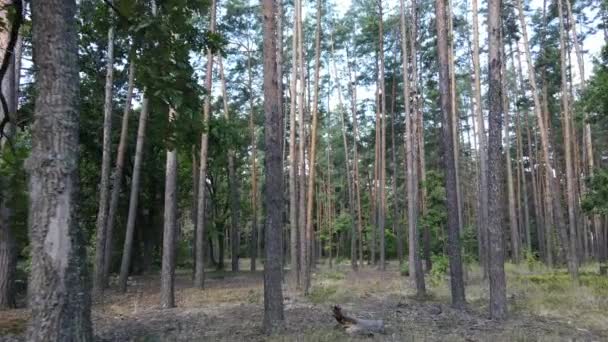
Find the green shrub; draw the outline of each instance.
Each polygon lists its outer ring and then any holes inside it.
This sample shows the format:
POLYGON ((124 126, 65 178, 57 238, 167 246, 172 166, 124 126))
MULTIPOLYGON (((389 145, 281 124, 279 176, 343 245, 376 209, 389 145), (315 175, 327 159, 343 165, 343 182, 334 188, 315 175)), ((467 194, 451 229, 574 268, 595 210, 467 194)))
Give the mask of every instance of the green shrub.
POLYGON ((433 267, 432 267, 430 274, 430 281, 432 285, 436 286, 442 283, 444 279, 444 277, 447 273, 449 268, 449 264, 447 256, 440 254, 436 254, 431 257, 433 267))
POLYGON ((401 264, 400 269, 400 274, 403 276, 409 276, 409 263, 406 261, 405 261, 401 264))

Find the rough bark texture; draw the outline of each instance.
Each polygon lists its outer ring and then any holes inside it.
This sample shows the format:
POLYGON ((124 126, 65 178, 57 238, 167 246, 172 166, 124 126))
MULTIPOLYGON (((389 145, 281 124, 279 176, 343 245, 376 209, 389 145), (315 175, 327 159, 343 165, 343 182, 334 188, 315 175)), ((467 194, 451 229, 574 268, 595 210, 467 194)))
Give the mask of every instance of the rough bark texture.
POLYGON ((32 2, 32 10, 34 62, 37 68, 35 109, 32 131, 32 150, 25 166, 29 174, 29 233, 31 244, 31 269, 29 283, 29 306, 31 310, 31 316, 26 341, 92 341, 92 332, 90 314, 90 280, 88 276, 83 231, 79 226, 77 216, 78 208, 77 195, 79 186, 78 175, 79 116, 78 109, 78 58, 76 14, 76 5, 74 1, 49 0, 32 2))
POLYGON ((502 194, 501 188, 503 183, 502 172, 502 143, 501 136, 503 107, 501 29, 501 0, 490 0, 488 6, 489 64, 489 120, 488 163, 488 233, 489 247, 488 271, 490 290, 490 314, 492 318, 500 320, 506 318, 507 313, 506 290, 506 282, 504 268, 504 262, 505 258, 503 236, 503 210, 501 206, 502 194))
POLYGON ((263 0, 262 5, 264 44, 263 48, 264 66, 264 100, 265 122, 265 156, 266 184, 264 193, 266 208, 265 251, 264 280, 264 317, 263 326, 266 333, 270 334, 280 329, 284 325, 283 297, 281 284, 282 278, 282 235, 283 223, 282 219, 283 209, 283 178, 281 145, 283 137, 281 118, 276 57, 277 46, 276 39, 275 0, 263 0))
MULTIPOLYGON (((204 130, 201 135, 201 144, 200 155, 198 201, 195 251, 196 257, 196 266, 194 280, 194 287, 203 288, 204 284, 204 257, 205 253, 204 248, 205 240, 205 220, 206 194, 207 166, 208 138, 208 129, 211 107, 210 98, 212 91, 212 86, 213 54, 210 50, 207 54, 207 64, 205 80, 205 88, 208 93, 205 97, 203 108, 203 125, 204 130)), ((212 0, 210 11, 211 17, 209 31, 215 32, 216 20, 216 0, 212 0)))
POLYGON ((104 106, 103 135, 102 151, 101 178, 99 186, 99 198, 96 228, 96 254, 95 254, 93 291, 97 294, 101 294, 107 283, 107 278, 106 265, 106 261, 111 261, 110 257, 105 255, 111 253, 111 249, 106 250, 106 243, 107 237, 106 230, 107 226, 108 204, 109 182, 110 178, 111 148, 112 104, 113 70, 114 27, 110 26, 108 30, 108 42, 106 60, 106 69, 105 92, 104 106))
POLYGON ((417 296, 421 297, 425 295, 425 288, 424 275, 420 258, 418 239, 418 177, 417 173, 418 169, 414 162, 417 160, 417 135, 415 127, 416 118, 410 111, 410 95, 409 78, 407 40, 405 9, 404 0, 400 0, 400 19, 401 37, 403 80, 403 93, 405 105, 405 121, 406 127, 404 145, 406 156, 408 213, 409 253, 410 277, 416 285, 416 292, 417 296))
MULTIPOLYGON (((177 150, 175 146, 168 146, 166 154, 166 168, 165 187, 164 210, 164 225, 161 274, 160 304, 161 308, 171 308, 175 306, 174 290, 175 256, 175 245, 177 230, 177 150)), ((169 111, 169 125, 172 125, 176 118, 175 110, 171 108, 169 111)))
POLYGON ((453 122, 451 100, 450 81, 448 57, 448 35, 445 0, 436 0, 437 47, 439 63, 439 88, 441 107, 443 114, 443 121, 442 121, 444 161, 445 165, 447 205, 448 209, 448 249, 450 268, 452 302, 455 307, 463 307, 465 304, 465 298, 463 272, 462 260, 461 255, 459 218, 456 177, 456 164, 454 159, 453 148, 453 131, 452 127, 455 123, 453 122))

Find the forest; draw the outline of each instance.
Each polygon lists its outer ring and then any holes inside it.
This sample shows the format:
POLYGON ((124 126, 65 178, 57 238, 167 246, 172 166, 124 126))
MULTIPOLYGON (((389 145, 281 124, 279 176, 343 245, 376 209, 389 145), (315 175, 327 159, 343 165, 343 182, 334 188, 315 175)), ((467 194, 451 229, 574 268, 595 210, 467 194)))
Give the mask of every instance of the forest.
POLYGON ((608 0, 0 0, 0 341, 608 341, 608 0))

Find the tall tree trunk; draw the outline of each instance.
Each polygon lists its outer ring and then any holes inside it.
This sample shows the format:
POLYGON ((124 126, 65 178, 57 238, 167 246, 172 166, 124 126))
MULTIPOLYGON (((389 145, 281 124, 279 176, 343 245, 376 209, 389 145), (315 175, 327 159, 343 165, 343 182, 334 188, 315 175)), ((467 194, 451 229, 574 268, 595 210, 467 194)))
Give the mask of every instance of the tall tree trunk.
MULTIPOLYGON (((511 239, 511 245, 512 261, 517 264, 520 260, 520 238, 515 203, 515 196, 512 172, 511 156, 510 151, 509 120, 510 113, 509 112, 508 85, 507 85, 506 76, 501 78, 502 91, 500 94, 502 97, 502 110, 500 113, 504 112, 504 134, 505 156, 507 190, 507 199, 509 218, 509 223, 511 239)), ((501 50, 501 59, 500 59, 502 75, 506 75, 506 56, 504 53, 504 46, 501 50)), ((496 182, 501 178, 495 178, 496 182)))
POLYGON ((397 146, 395 140, 395 129, 396 115, 395 111, 396 93, 396 80, 392 80, 391 105, 391 165, 392 173, 391 188, 393 200, 392 228, 396 236, 397 253, 397 257, 400 265, 402 265, 404 260, 404 248, 403 243, 404 239, 403 234, 403 230, 400 223, 399 202, 397 194, 397 183, 398 179, 397 162, 397 146))
POLYGON ((484 269, 484 277, 487 276, 488 270, 487 264, 488 254, 487 228, 488 226, 488 194, 487 139, 485 131, 485 122, 482 109, 481 86, 479 35, 478 12, 477 0, 472 0, 473 34, 473 62, 475 90, 475 111, 478 129, 480 174, 479 178, 478 225, 478 242, 480 263, 484 269))
POLYGON ((32 37, 34 64, 37 68, 36 78, 35 105, 32 130, 32 150, 25 166, 29 174, 29 232, 31 252, 31 270, 28 284, 29 306, 31 313, 26 341, 91 341, 93 337, 91 323, 90 281, 88 277, 84 233, 78 223, 77 215, 78 187, 79 137, 78 42, 76 16, 77 8, 75 1, 48 0, 32 2, 32 37))
POLYGON ((456 172, 457 166, 454 159, 453 148, 453 125, 457 124, 453 122, 451 97, 452 95, 449 84, 450 76, 448 52, 448 33, 445 0, 436 0, 435 4, 437 33, 437 50, 439 62, 439 84, 440 102, 443 115, 442 127, 443 134, 444 158, 446 179, 445 181, 448 212, 448 249, 450 268, 450 282, 452 298, 452 302, 455 307, 464 307, 465 303, 465 297, 463 271, 459 233, 460 234, 456 177, 456 172))
POLYGON ((149 100, 146 95, 146 89, 144 89, 144 95, 139 119, 134 164, 132 173, 131 188, 125 239, 122 257, 121 267, 121 271, 119 279, 119 288, 122 293, 126 291, 127 280, 132 250, 132 244, 138 205, 139 193, 139 186, 141 174, 141 167, 143 160, 143 149, 145 140, 147 120, 149 112, 149 100))
POLYGON ((334 77, 336 81, 338 96, 338 108, 341 125, 341 130, 343 141, 347 187, 349 203, 349 211, 352 219, 351 234, 351 265, 354 270, 358 270, 357 259, 357 227, 356 208, 354 190, 354 174, 351 173, 348 142, 346 132, 346 125, 344 116, 346 109, 343 105, 341 84, 335 59, 334 43, 333 38, 333 32, 332 30, 331 45, 331 54, 334 77))
MULTIPOLYGON (((309 170, 307 194, 307 199, 308 205, 306 209, 306 236, 307 246, 311 247, 313 243, 313 209, 316 163, 316 145, 317 135, 318 113, 320 66, 320 59, 321 13, 321 0, 317 0, 317 8, 315 48, 315 61, 314 90, 314 94, 312 106, 312 116, 311 141, 309 159, 309 170)), ((310 287, 311 277, 310 265, 311 259, 310 251, 308 249, 302 263, 305 265, 303 275, 304 294, 307 295, 310 287)))
POLYGON ((503 70, 502 63, 502 36, 501 31, 502 23, 500 14, 502 5, 502 0, 490 0, 488 4, 488 22, 489 52, 488 61, 489 87, 488 96, 490 101, 489 106, 488 173, 488 238, 489 242, 488 247, 488 269, 490 293, 490 315, 492 319, 500 320, 505 319, 507 314, 506 285, 504 262, 505 258, 503 236, 503 214, 501 205, 502 195, 501 187, 503 183, 502 162, 502 139, 501 135, 502 117, 504 111, 502 74, 503 70))
POLYGON ((199 166, 197 154, 198 153, 196 143, 193 143, 191 150, 192 174, 192 198, 190 218, 192 223, 193 229, 193 235, 191 255, 193 263, 192 264, 192 281, 194 278, 196 267, 196 224, 198 205, 198 196, 199 178, 198 180, 199 172, 198 168, 199 166))
MULTIPOLYGON (((231 245, 231 267, 233 272, 237 272, 239 269, 239 254, 240 244, 239 221, 239 210, 240 204, 236 165, 235 164, 235 151, 232 149, 228 149, 228 164, 231 217, 230 237, 231 245)), ((230 122, 230 118, 228 102, 228 95, 226 89, 226 82, 224 72, 222 56, 221 55, 218 59, 220 74, 224 112, 225 119, 230 122)))
MULTIPOLYGON (((203 288, 204 284, 204 254, 205 256, 204 245, 206 240, 205 229, 206 188, 207 170, 208 138, 209 121, 211 108, 210 97, 212 92, 213 54, 210 49, 207 54, 207 62, 204 88, 208 91, 208 96, 205 97, 203 108, 203 125, 204 129, 201 135, 201 146, 200 154, 198 202, 196 234, 196 262, 196 267, 194 279, 194 287, 203 288)), ((209 31, 215 32, 216 26, 216 10, 217 4, 216 0, 212 0, 210 11, 210 17, 209 31)))
MULTIPOLYGON (((568 48, 566 45, 567 34, 565 30, 563 7, 563 1, 559 0, 557 5, 559 17, 561 80, 561 94, 563 118, 564 127, 563 128, 565 157, 566 179, 566 199, 568 215, 568 227, 569 235, 568 240, 563 239, 562 243, 569 242, 569 247, 566 247, 568 252, 568 268, 573 280, 578 281, 578 266, 577 243, 576 190, 576 183, 573 166, 571 133, 572 133, 570 112, 567 69, 567 56, 568 48)), ((565 232, 561 234, 565 237, 568 235, 565 232)))
POLYGON ((257 170, 257 140, 256 129, 254 119, 255 118, 254 111, 253 82, 251 60, 252 62, 251 52, 248 50, 248 58, 247 62, 248 72, 249 105, 250 109, 249 124, 251 139, 252 152, 251 153, 251 178, 252 186, 251 190, 252 228, 252 234, 250 244, 250 253, 251 263, 250 267, 251 271, 256 271, 256 259, 259 252, 258 249, 258 241, 259 237, 258 232, 258 219, 257 215, 258 205, 257 170))
POLYGON ((306 221, 307 205, 313 205, 306 202, 306 160, 305 156, 306 142, 306 129, 305 110, 306 74, 303 46, 303 37, 302 0, 297 0, 298 12, 298 20, 297 24, 298 36, 298 46, 299 76, 300 87, 298 89, 298 95, 297 104, 299 123, 298 121, 299 139, 298 150, 299 188, 298 192, 299 196, 298 202, 299 206, 298 210, 299 218, 298 216, 299 239, 300 245, 299 249, 300 255, 300 266, 299 287, 303 288, 305 284, 307 265, 307 260, 306 256, 308 248, 308 242, 306 236, 306 221))
POLYGON ((404 0, 400 0, 400 21, 401 37, 403 84, 403 90, 405 117, 405 123, 406 127, 405 132, 404 146, 406 157, 407 180, 406 178, 407 189, 408 211, 409 253, 410 277, 416 286, 416 295, 422 298, 425 294, 425 290, 424 275, 420 258, 418 242, 418 178, 417 173, 418 169, 414 162, 417 160, 417 135, 415 125, 417 115, 410 112, 410 99, 408 55, 406 36, 407 37, 404 0))
POLYGON ((299 18, 299 6, 295 2, 294 7, 292 45, 292 57, 290 93, 290 136, 289 140, 290 144, 289 185, 289 199, 290 245, 290 268, 293 275, 296 286, 300 283, 299 277, 300 273, 300 268, 298 242, 298 203, 297 180, 297 167, 298 163, 297 148, 296 125, 296 102, 298 94, 297 85, 298 87, 298 54, 299 38, 297 26, 299 18))
MULTIPOLYGON (((350 63, 347 62, 348 66, 349 82, 352 87, 352 109, 353 131, 354 135, 353 140, 353 186, 354 194, 356 197, 356 204, 357 218, 359 265, 363 267, 363 227, 360 189, 361 183, 360 183, 358 150, 359 134, 358 129, 357 106, 357 79, 356 68, 354 71, 354 79, 351 79, 351 70, 350 63)), ((356 66, 356 57, 353 65, 356 66)), ((348 59, 348 48, 347 50, 347 61, 348 59)))
MULTIPOLYGON (((176 147, 171 145, 167 147, 166 158, 165 195, 164 204, 164 224, 161 275, 160 304, 161 308, 171 308, 175 306, 174 290, 175 266, 175 246, 177 231, 177 151, 176 147)), ((169 125, 172 126, 177 117, 174 108, 169 108, 169 125)))
MULTIPOLYGON (((117 209, 122 182, 122 179, 124 167, 124 162, 127 146, 129 115, 130 115, 134 83, 135 64, 131 62, 129 67, 128 86, 126 102, 123 114, 120 138, 116 160, 116 164, 113 176, 112 183, 113 183, 109 209, 109 215, 107 225, 107 236, 111 237, 117 209)), ((121 263, 121 267, 119 281, 119 286, 122 291, 126 290, 126 279, 128 275, 129 264, 130 258, 125 258, 125 254, 123 250, 123 260, 121 263), (126 265, 122 266, 125 261, 126 265)), ((106 239, 106 241, 110 241, 110 239, 106 239)), ((128 252, 130 255, 130 250, 128 252)))
POLYGON ((385 224, 386 196, 385 192, 386 176, 386 124, 385 120, 386 108, 385 66, 384 57, 384 39, 383 16, 383 7, 382 0, 379 0, 379 51, 380 65, 381 115, 380 152, 380 167, 381 167, 379 175, 379 219, 378 226, 380 234, 380 269, 384 271, 386 267, 385 256, 386 253, 385 248, 385 224))
POLYGON ((551 213, 546 215, 547 254, 549 264, 551 264, 551 253, 549 249, 551 245, 551 222, 556 223, 562 243, 566 249, 569 255, 568 240, 564 233, 567 233, 563 220, 560 191, 559 187, 558 180, 553 174, 554 168, 549 156, 549 151, 551 150, 547 127, 538 93, 538 89, 529 44, 525 17, 521 0, 517 0, 517 4, 519 15, 520 27, 524 44, 524 50, 528 67, 528 71, 529 81, 532 87, 534 103, 541 139, 542 159, 545 166, 545 181, 547 184, 545 187, 545 202, 546 210, 551 213))
POLYGON ((108 196, 110 175, 111 152, 112 108, 113 69, 114 57, 113 59, 114 44, 114 28, 112 24, 108 30, 108 42, 106 60, 106 75, 105 84, 103 134, 101 171, 101 178, 99 186, 99 200, 96 227, 96 250, 94 268, 94 273, 93 292, 97 295, 101 294, 107 285, 108 272, 104 271, 110 267, 105 265, 111 263, 111 242, 107 243, 108 196), (106 249, 107 244, 110 248, 106 249))
MULTIPOLYGON (((19 80, 18 75, 19 71, 21 48, 19 31, 22 13, 22 4, 20 0, 11 1, 5 0, 0 3, 2 7, 0 15, 5 25, 3 32, 0 32, 0 45, 3 49, 2 65, 5 69, 1 81, 1 94, 6 107, 3 106, 3 116, 9 120, 0 136, 0 156, 10 151, 4 144, 14 135, 16 128, 14 124, 17 120, 17 111, 19 80), (9 6, 13 6, 16 11, 9 12, 9 6), (13 16, 8 15, 12 12, 13 16)), ((0 180, 0 310, 7 309, 15 307, 15 289, 14 284, 17 267, 17 246, 11 225, 12 215, 10 178, 4 177, 0 180)))
POLYGON ((283 202, 283 177, 281 147, 283 134, 281 123, 282 119, 280 113, 279 88, 277 82, 277 68, 276 57, 277 45, 276 41, 275 4, 275 0, 262 0, 264 43, 263 49, 264 61, 264 99, 265 121, 265 166, 266 174, 265 199, 267 216, 266 220, 265 241, 264 290, 264 331, 269 334, 281 328, 284 324, 283 301, 281 282, 282 278, 282 224, 283 202))

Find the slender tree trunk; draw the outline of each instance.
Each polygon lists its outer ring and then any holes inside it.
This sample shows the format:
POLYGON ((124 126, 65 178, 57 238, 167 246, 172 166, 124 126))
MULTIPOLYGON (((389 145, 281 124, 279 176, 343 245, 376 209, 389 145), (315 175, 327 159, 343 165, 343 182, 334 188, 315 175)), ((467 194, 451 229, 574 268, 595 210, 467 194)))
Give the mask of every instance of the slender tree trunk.
MULTIPOLYGON (((204 130, 201 134, 201 141, 200 156, 198 201, 196 235, 196 262, 196 267, 194 279, 194 286, 200 288, 204 288, 204 257, 205 253, 204 246, 206 240, 205 231, 206 226, 205 222, 206 194, 207 165, 208 143, 208 130, 211 107, 210 98, 212 91, 212 86, 213 60, 214 56, 212 52, 208 50, 205 83, 205 88, 208 92, 208 96, 205 97, 203 108, 203 126, 204 130)), ((209 31, 215 32, 216 20, 216 10, 217 4, 216 0, 212 0, 210 11, 211 19, 210 17, 209 31)))
MULTIPOLYGON (((160 302, 161 308, 171 308, 175 306, 174 290, 175 266, 175 245, 177 229, 177 150, 175 146, 168 146, 166 154, 165 202, 164 203, 164 222, 163 243, 162 256, 161 279, 160 302)), ((176 118, 176 113, 174 109, 170 107, 169 112, 169 126, 173 125, 176 118)))
MULTIPOLYGON (((120 138, 116 160, 116 164, 112 180, 113 184, 111 196, 107 226, 107 234, 109 238, 112 234, 109 232, 113 231, 113 227, 118 206, 119 197, 122 184, 122 179, 124 167, 124 162, 127 146, 129 115, 130 115, 134 84, 135 65, 132 61, 129 67, 129 75, 127 95, 123 114, 120 138)), ((119 282, 119 289, 124 292, 126 289, 126 283, 130 261, 130 259, 125 258, 126 253, 123 252, 123 260, 121 263, 119 282), (122 263, 126 263, 124 267, 122 263)), ((108 238, 106 241, 110 241, 108 238)))
POLYGON ((416 119, 416 113, 412 114, 410 111, 410 98, 409 69, 408 62, 409 58, 408 54, 406 37, 407 37, 404 0, 400 0, 400 21, 401 37, 403 84, 403 90, 405 117, 405 123, 406 127, 405 132, 404 146, 406 157, 406 167, 407 171, 406 176, 408 208, 409 255, 410 277, 413 282, 416 286, 416 295, 422 298, 425 294, 425 290, 424 275, 420 258, 418 243, 418 185, 417 166, 414 164, 417 159, 417 137, 415 125, 416 119))
POLYGON ((443 114, 443 129, 444 159, 446 174, 446 189, 448 213, 448 249, 450 268, 452 302, 455 307, 464 307, 465 303, 465 295, 460 240, 459 234, 460 234, 456 177, 456 172, 457 166, 454 158, 454 154, 449 152, 454 150, 453 143, 453 125, 457 124, 453 122, 451 94, 449 83, 450 77, 448 50, 448 32, 445 0, 436 0, 435 4, 437 33, 437 48, 439 63, 439 88, 441 107, 443 114))
POLYGON ((290 266, 296 285, 300 284, 299 276, 300 274, 300 268, 298 242, 299 242, 298 235, 298 204, 297 181, 297 167, 298 163, 297 148, 296 125, 296 102, 298 94, 297 86, 298 86, 298 51, 299 42, 298 27, 297 23, 299 19, 299 6, 295 2, 294 7, 293 25, 292 46, 292 63, 290 93, 290 144, 289 187, 289 199, 290 245, 290 266))
POLYGON ((501 188, 503 183, 502 164, 502 139, 501 135, 503 108, 504 103, 502 75, 503 69, 502 64, 501 5, 501 0, 490 0, 488 4, 488 17, 489 53, 488 59, 489 71, 489 121, 488 162, 488 228, 489 252, 488 267, 490 294, 490 315, 492 319, 499 320, 505 319, 507 315, 506 286, 504 267, 505 255, 503 237, 503 214, 501 204, 501 188))
MULTIPOLYGON (((502 97, 502 110, 500 113, 504 112, 504 134, 505 156, 507 190, 507 198, 509 218, 509 223, 511 238, 511 245, 512 261, 517 264, 520 260, 520 238, 515 203, 515 196, 512 171, 510 148, 509 121, 509 103, 506 77, 501 77, 501 83, 503 88, 500 94, 502 97)), ((501 50, 501 59, 500 59, 502 75, 506 75, 506 56, 504 53, 504 47, 501 50)), ((495 181, 499 182, 500 178, 495 178, 495 181)))
POLYGON ((393 230, 396 236, 397 254, 400 266, 402 265, 404 260, 403 239, 403 230, 400 223, 399 202, 397 194, 397 182, 398 178, 397 165, 397 146, 395 142, 395 127, 396 115, 395 111, 396 93, 396 80, 393 80, 392 84, 391 107, 391 159, 392 177, 391 186, 393 201, 393 215, 392 220, 393 230))
MULTIPOLYGON (((231 268, 233 272, 237 272, 239 269, 239 250, 240 246, 239 219, 239 210, 240 204, 236 165, 235 164, 235 152, 233 149, 229 149, 228 154, 228 164, 231 217, 230 235, 231 249, 231 268)), ((218 59, 218 61, 220 72, 221 85, 224 111, 224 116, 227 121, 230 121, 230 118, 228 102, 228 95, 226 89, 226 82, 224 74, 223 61, 221 55, 218 59)))
MULTIPOLYGON (((306 212, 306 240, 308 245, 312 247, 313 241, 313 220, 312 222, 313 209, 316 163, 316 147, 317 133, 318 113, 320 66, 320 59, 321 13, 321 0, 317 0, 317 17, 315 45, 315 64, 314 87, 314 94, 312 106, 312 115, 311 142, 309 160, 309 172, 307 194, 307 200, 308 204, 306 212)), ((310 266, 311 256, 307 250, 304 260, 305 267, 303 267, 304 271, 303 288, 305 295, 308 295, 311 279, 310 266)))
MULTIPOLYGON (((565 157, 566 179, 566 199, 568 214, 568 226, 569 236, 568 240, 563 240, 562 243, 569 242, 569 247, 566 247, 569 253, 568 260, 568 265, 569 271, 574 281, 578 282, 578 265, 577 242, 576 192, 576 183, 573 166, 571 132, 572 134, 570 111, 567 72, 567 52, 569 51, 566 45, 567 34, 564 25, 563 0, 558 0, 558 8, 560 28, 560 47, 562 110, 564 127, 563 128, 565 157)), ((567 236, 565 232, 561 235, 567 236)))
POLYGON ((114 43, 114 27, 110 26, 108 30, 108 41, 106 61, 106 74, 105 85, 104 108, 103 135, 101 172, 101 178, 99 188, 99 200, 96 227, 96 250, 94 268, 94 275, 93 290, 96 295, 103 293, 103 289, 107 286, 107 279, 108 274, 105 270, 110 267, 105 265, 111 263, 111 242, 109 243, 110 249, 106 249, 107 241, 108 194, 109 188, 111 155, 112 105, 113 71, 114 57, 113 59, 114 43))
POLYGON ((34 116, 32 130, 32 151, 25 165, 29 178, 29 231, 31 254, 31 270, 28 283, 29 305, 31 316, 25 341, 92 341, 90 285, 87 269, 84 230, 78 225, 77 210, 79 143, 78 41, 76 17, 77 7, 74 1, 49 0, 31 3, 34 63, 37 67, 34 116))
POLYGON ((381 169, 379 174, 380 178, 379 187, 379 220, 378 224, 380 235, 380 269, 384 271, 386 267, 385 256, 386 253, 385 248, 385 226, 386 196, 385 192, 386 176, 386 121, 385 117, 386 113, 386 98, 385 75, 384 40, 383 15, 383 9, 382 0, 379 0, 379 47, 380 69, 380 84, 381 94, 380 98, 381 104, 381 115, 380 154, 380 165, 381 169))
POLYGON ((249 105, 250 109, 249 124, 251 139, 252 152, 251 153, 251 178, 252 186, 251 190, 252 228, 252 235, 250 243, 250 253, 251 263, 250 267, 251 271, 256 271, 256 259, 259 252, 258 248, 258 241, 259 237, 258 232, 258 219, 257 214, 258 206, 257 171, 257 138, 254 119, 255 118, 254 111, 253 82, 252 69, 251 62, 252 60, 250 51, 248 51, 248 61, 247 59, 248 73, 249 105))
POLYGON ((193 229, 192 252, 191 256, 193 261, 192 266, 192 280, 193 282, 196 269, 196 224, 198 205, 198 198, 199 178, 198 180, 199 173, 198 166, 199 166, 197 154, 198 153, 196 144, 194 143, 191 150, 192 172, 192 198, 190 218, 192 223, 193 229))
POLYGON ((266 219, 265 242, 264 289, 264 331, 269 334, 275 332, 283 326, 284 322, 282 289, 281 285, 282 275, 282 264, 281 260, 282 250, 283 178, 281 147, 283 134, 281 122, 279 93, 276 58, 277 44, 276 40, 275 5, 275 0, 262 0, 264 44, 263 48, 264 62, 264 99, 265 121, 265 166, 266 174, 265 199, 267 215, 266 219))
POLYGON ((488 173, 487 160, 488 156, 487 139, 485 131, 485 122, 482 109, 481 84, 479 37, 478 9, 477 0, 472 0, 473 34, 473 62, 475 90, 475 111, 478 129, 480 174, 479 179, 479 187, 478 228, 479 232, 478 241, 480 264, 484 267, 484 279, 487 275, 488 271, 487 263, 488 255, 487 226, 488 228, 488 173))
POLYGON ((135 156, 134 164, 132 174, 131 188, 128 215, 123 252, 122 256, 121 269, 119 280, 119 290, 125 293, 132 249, 133 237, 137 212, 139 195, 139 186, 141 175, 141 167, 143 160, 143 149, 145 140, 147 120, 149 112, 149 101, 146 95, 146 91, 144 88, 144 96, 140 113, 137 136, 135 156))
POLYGON ((300 84, 298 96, 298 102, 297 107, 299 120, 298 124, 299 132, 298 159, 299 167, 299 199, 298 218, 299 238, 300 246, 299 250, 300 254, 300 279, 299 288, 305 287, 306 272, 308 263, 306 255, 309 247, 306 235, 306 221, 307 205, 313 205, 306 202, 306 163, 305 152, 307 139, 306 138, 305 101, 306 83, 303 45, 302 0, 297 0, 298 12, 298 20, 297 24, 298 36, 298 45, 299 77, 300 84))

